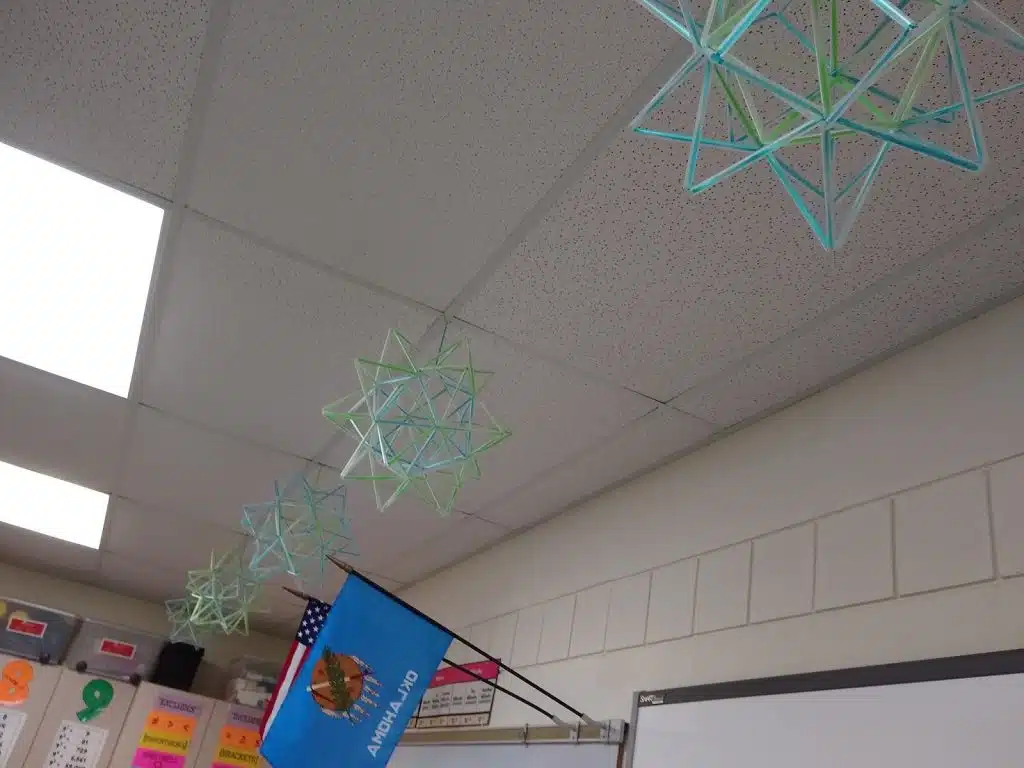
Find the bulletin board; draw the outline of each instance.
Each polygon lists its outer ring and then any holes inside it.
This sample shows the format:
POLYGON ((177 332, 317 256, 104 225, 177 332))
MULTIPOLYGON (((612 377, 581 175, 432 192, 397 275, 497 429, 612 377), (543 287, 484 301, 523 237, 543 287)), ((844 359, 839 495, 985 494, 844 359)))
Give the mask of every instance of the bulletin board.
POLYGON ((22 768, 32 743, 43 720, 45 711, 56 687, 62 668, 45 665, 0 653, 0 768, 22 768))
POLYGON ((143 682, 137 690, 111 760, 111 765, 120 768, 192 768, 196 767, 202 741, 214 709, 214 702, 207 698, 143 682))
POLYGON ((260 738, 259 729, 263 713, 259 709, 223 702, 217 702, 205 734, 197 763, 197 768, 269 768, 269 764, 259 755, 260 738))
POLYGON ((114 749, 137 690, 129 684, 78 672, 72 669, 62 668, 56 686, 31 747, 26 765, 50 768, 108 768, 114 749))

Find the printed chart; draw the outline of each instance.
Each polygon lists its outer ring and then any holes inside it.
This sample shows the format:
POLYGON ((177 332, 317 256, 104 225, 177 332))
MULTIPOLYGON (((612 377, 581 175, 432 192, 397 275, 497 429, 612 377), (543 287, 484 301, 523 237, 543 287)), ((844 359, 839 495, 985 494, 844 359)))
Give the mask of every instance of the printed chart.
POLYGON ((25 723, 27 716, 24 712, 0 705, 0 768, 7 768, 17 740, 25 723))
POLYGON ((186 700, 164 695, 158 695, 153 709, 147 717, 142 735, 132 762, 132 768, 184 768, 192 740, 195 736, 197 722, 202 710, 201 706, 186 700))
POLYGON ((245 707, 232 707, 228 714, 228 719, 220 730, 217 748, 212 768, 250 768, 260 765, 259 747, 260 743, 259 728, 261 720, 261 712, 245 707))
MULTIPOLYGON (((461 670, 450 667, 438 670, 421 702, 416 715, 410 723, 411 728, 443 728, 489 725, 494 697, 492 687, 461 670)), ((487 681, 497 682, 499 670, 497 662, 486 661, 463 665, 487 681)))
POLYGON ((57 731, 53 745, 46 759, 45 768, 95 768, 101 756, 108 734, 107 729, 90 726, 71 720, 64 720, 57 731))

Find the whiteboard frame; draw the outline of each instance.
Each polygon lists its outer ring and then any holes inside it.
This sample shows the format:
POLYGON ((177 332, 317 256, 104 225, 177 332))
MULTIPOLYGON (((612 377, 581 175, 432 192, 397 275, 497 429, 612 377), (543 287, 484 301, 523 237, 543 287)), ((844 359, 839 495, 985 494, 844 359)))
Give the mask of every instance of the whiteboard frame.
POLYGON ((1024 649, 1011 650, 895 663, 708 684, 634 692, 622 768, 632 768, 635 744, 639 731, 638 717, 641 709, 652 706, 666 706, 722 699, 747 698, 828 690, 850 689, 1024 673, 1024 649), (656 701, 640 704, 641 696, 651 697, 656 701))

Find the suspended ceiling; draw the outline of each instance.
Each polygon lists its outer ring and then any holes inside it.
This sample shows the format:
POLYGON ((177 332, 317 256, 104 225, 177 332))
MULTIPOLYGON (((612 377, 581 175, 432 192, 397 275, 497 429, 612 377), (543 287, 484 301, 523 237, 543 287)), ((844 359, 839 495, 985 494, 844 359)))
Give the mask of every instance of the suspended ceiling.
MULTIPOLYGON (((127 401, 0 358, 0 459, 112 494, 102 548, 97 552, 7 527, 0 531, 1 559, 154 601, 179 595, 186 569, 239 540, 240 505, 265 500, 274 480, 304 469, 326 480, 348 456, 319 409, 356 386, 352 358, 376 351, 390 326, 427 345, 437 343, 444 312, 472 343, 476 363, 497 372, 485 402, 515 436, 486 456, 483 479, 464 490, 450 519, 405 501, 381 516, 362 488, 349 491, 362 567, 393 588, 408 584, 604 489, 1024 291, 1020 99, 982 107, 992 164, 983 175, 966 174, 902 152, 895 153, 849 246, 836 254, 824 253, 767 173, 755 168, 694 199, 681 191, 682 150, 631 134, 625 126, 687 52, 668 30, 629 0, 599 0, 584 7, 545 0, 497 5, 479 0, 416 3, 157 0, 8 2, 0 12, 0 140, 154 201, 168 209, 132 392, 127 401)), ((301 605, 274 590, 261 627, 289 634, 301 605)), ((1024 22, 1019 3, 989 3, 1017 25, 1024 22)), ((340 580, 333 573, 313 590, 328 595, 340 580)))

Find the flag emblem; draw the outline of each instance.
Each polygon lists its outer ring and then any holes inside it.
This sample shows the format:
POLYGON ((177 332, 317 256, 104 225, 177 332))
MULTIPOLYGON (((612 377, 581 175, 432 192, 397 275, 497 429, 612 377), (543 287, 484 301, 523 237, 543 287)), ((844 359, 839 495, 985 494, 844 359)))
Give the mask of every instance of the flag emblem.
POLYGON ((326 646, 312 669, 310 683, 306 689, 324 714, 345 720, 352 724, 360 722, 371 714, 371 710, 378 707, 379 693, 379 681, 373 676, 371 668, 357 657, 334 652, 326 646))

